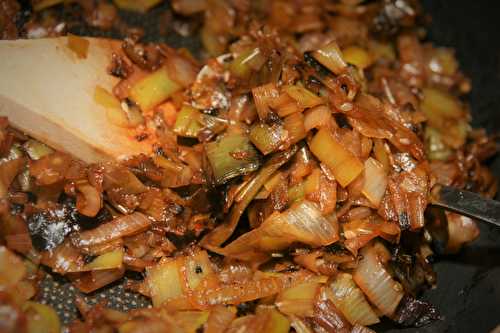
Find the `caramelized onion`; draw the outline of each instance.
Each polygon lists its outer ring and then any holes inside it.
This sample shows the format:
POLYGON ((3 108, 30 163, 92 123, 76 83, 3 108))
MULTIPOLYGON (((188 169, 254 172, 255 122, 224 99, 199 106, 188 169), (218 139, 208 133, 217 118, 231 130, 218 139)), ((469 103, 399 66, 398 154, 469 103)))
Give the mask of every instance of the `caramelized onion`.
POLYGON ((166 59, 166 66, 169 76, 183 87, 187 87, 195 81, 197 76, 198 70, 197 66, 192 61, 172 52, 173 53, 169 53, 166 59))
POLYGON ((364 182, 362 192, 370 201, 376 207, 378 207, 385 193, 388 181, 382 164, 372 158, 368 158, 365 162, 364 167, 364 182))
POLYGON ((363 248, 361 252, 362 258, 354 272, 353 278, 356 283, 363 291, 368 298, 384 315, 391 316, 395 311, 404 294, 402 286, 394 280, 383 265, 390 258, 390 254, 386 248, 380 243, 374 243, 363 248))
POLYGON ((343 314, 352 325, 371 325, 379 322, 378 316, 377 316, 364 296, 362 291, 357 287, 353 280, 351 275, 347 273, 340 273, 330 282, 330 290, 327 294, 335 305, 343 314))
POLYGON ((463 245, 472 241, 479 236, 479 229, 475 221, 468 217, 454 213, 450 212, 445 212, 447 220, 448 230, 448 242, 446 246, 446 250, 451 253, 457 252, 463 245))
POLYGON ((12 182, 20 171, 25 161, 21 158, 17 158, 19 159, 15 159, 1 163, 0 164, 0 199, 4 198, 7 196, 9 188, 12 182))
POLYGON ((83 274, 72 281, 75 287, 79 289, 82 293, 90 293, 99 289, 113 282, 118 280, 123 277, 125 270, 122 268, 120 269, 98 270, 83 274))
POLYGON ((261 188, 277 169, 287 162, 295 153, 297 150, 294 145, 292 148, 284 152, 277 153, 270 158, 259 171, 248 182, 239 192, 237 202, 232 208, 227 222, 219 226, 203 238, 200 243, 202 246, 209 247, 218 246, 228 239, 234 231, 242 214, 247 207, 261 188))
POLYGON ((95 217, 102 207, 102 200, 101 193, 94 187, 89 184, 83 184, 76 187, 78 191, 77 196, 76 206, 79 212, 84 215, 91 217, 95 217))
POLYGON ((207 333, 217 333, 226 331, 230 324, 236 317, 236 307, 229 307, 222 305, 216 305, 211 311, 206 324, 204 332, 207 333))
POLYGON ((151 221, 146 216, 138 212, 132 214, 119 217, 109 222, 103 224, 94 229, 82 232, 74 239, 75 245, 79 247, 86 247, 103 243, 107 243, 119 238, 132 235, 146 230, 151 226, 151 221))
POLYGON ((282 213, 275 213, 262 223, 260 227, 249 232, 243 235, 231 243, 221 250, 225 255, 235 257, 242 259, 246 259, 246 252, 258 251, 267 252, 280 250, 288 246, 294 242, 299 242, 316 247, 332 244, 339 239, 338 231, 338 227, 335 222, 331 222, 323 216, 315 204, 307 201, 303 201, 294 205, 286 211, 282 213))
POLYGON ((25 277, 26 273, 26 269, 21 259, 8 249, 4 246, 0 246, 0 291, 7 290, 15 285, 25 277))

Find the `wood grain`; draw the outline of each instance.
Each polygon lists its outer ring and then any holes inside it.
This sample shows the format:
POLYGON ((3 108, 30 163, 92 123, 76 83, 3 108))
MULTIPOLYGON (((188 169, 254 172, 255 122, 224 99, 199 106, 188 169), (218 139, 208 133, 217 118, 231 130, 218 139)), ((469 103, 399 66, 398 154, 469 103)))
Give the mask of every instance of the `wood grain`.
POLYGON ((87 38, 90 43, 87 58, 79 59, 73 51, 67 47, 67 37, 32 40, 0 41, 0 116, 7 116, 13 126, 57 149, 65 151, 87 162, 96 162, 105 160, 122 159, 132 155, 151 152, 151 141, 138 142, 135 138, 136 132, 132 129, 121 128, 110 123, 106 115, 106 110, 94 101, 94 92, 97 85, 111 91, 117 80, 106 72, 113 52, 119 52, 120 48, 119 42, 105 39, 87 38))

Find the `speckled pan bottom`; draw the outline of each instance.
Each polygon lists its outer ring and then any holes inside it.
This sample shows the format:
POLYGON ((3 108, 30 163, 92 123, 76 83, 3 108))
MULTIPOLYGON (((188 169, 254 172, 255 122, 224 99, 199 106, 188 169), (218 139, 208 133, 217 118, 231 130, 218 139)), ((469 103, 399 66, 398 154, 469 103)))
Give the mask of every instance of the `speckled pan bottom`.
POLYGON ((87 295, 80 292, 68 281, 60 277, 47 274, 46 278, 41 282, 38 296, 37 297, 40 302, 51 306, 55 309, 64 325, 68 325, 75 319, 79 318, 78 310, 75 305, 75 296, 80 295, 90 305, 94 305, 105 300, 107 306, 114 309, 122 311, 128 311, 137 308, 151 307, 151 303, 149 299, 139 294, 125 290, 124 285, 127 278, 124 278, 119 281, 97 291, 87 295))

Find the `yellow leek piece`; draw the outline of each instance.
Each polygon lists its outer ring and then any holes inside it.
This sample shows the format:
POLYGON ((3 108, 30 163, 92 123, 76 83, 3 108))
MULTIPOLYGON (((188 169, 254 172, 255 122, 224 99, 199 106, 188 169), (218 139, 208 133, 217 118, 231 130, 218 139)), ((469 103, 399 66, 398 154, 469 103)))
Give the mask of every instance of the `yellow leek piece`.
POLYGON ((360 47, 356 46, 350 46, 342 50, 343 57, 346 62, 352 64, 361 69, 364 69, 370 66, 373 62, 371 55, 364 49, 360 47))
POLYGON ((83 267, 83 271, 87 271, 102 270, 120 268, 122 267, 123 257, 123 249, 117 249, 112 251, 105 253, 99 256, 92 261, 88 264, 83 267))
POLYGON ((336 179, 342 187, 345 187, 351 183, 364 169, 363 163, 352 153, 339 143, 328 130, 323 128, 319 130, 310 143, 310 148, 313 153, 320 161, 324 163, 330 168, 336 179))
POLYGON ((163 102, 174 93, 182 88, 179 84, 171 79, 168 74, 167 69, 163 67, 150 74, 138 82, 131 88, 129 97, 137 104, 140 106, 141 110, 146 111, 163 102))
POLYGON ((59 318, 57 314, 53 308, 49 306, 34 302, 28 301, 23 305, 23 309, 27 316, 27 328, 26 332, 33 333, 59 333, 61 330, 61 326, 59 318))
POLYGON ((159 306, 165 301, 182 295, 183 291, 179 267, 179 260, 172 260, 147 269, 147 274, 146 281, 150 291, 153 304, 156 308, 159 306))

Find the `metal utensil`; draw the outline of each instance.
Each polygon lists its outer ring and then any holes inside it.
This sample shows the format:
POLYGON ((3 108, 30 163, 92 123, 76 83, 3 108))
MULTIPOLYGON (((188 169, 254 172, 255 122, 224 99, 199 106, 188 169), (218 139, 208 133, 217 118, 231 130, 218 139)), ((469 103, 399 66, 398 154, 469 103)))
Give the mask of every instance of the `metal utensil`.
POLYGON ((432 204, 476 219, 500 226, 500 202, 482 197, 479 194, 463 190, 448 186, 442 186, 436 199, 435 197, 432 204))

